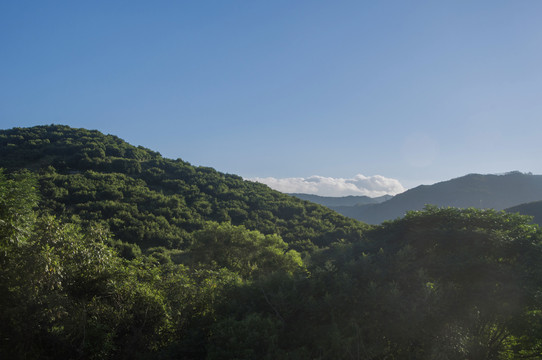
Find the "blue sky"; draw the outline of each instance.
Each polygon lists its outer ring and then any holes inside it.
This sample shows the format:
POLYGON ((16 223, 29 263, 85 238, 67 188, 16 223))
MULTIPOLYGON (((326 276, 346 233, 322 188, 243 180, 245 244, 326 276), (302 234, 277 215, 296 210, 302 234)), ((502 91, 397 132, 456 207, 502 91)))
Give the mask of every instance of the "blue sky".
POLYGON ((320 182, 355 183, 377 175, 409 187, 445 180, 471 173, 496 173, 517 170, 542 174, 542 20, 542 2, 537 0, 507 1, 177 1, 2 1, 0 7, 0 128, 56 123, 99 130, 157 151, 163 155, 250 178, 320 182))

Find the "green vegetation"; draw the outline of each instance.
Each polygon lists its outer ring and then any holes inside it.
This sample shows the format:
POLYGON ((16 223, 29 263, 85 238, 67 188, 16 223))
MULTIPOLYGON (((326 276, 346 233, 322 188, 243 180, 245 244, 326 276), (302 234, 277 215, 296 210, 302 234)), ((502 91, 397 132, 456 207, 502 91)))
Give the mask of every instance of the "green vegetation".
POLYGON ((184 261, 191 266, 160 263, 155 256, 140 256, 132 260, 123 259, 109 246, 111 234, 99 225, 83 228, 77 224, 62 222, 49 215, 37 214, 34 209, 36 204, 35 180, 27 174, 8 180, 3 174, 0 178, 1 205, 0 286, 0 352, 1 358, 24 359, 82 358, 97 359, 146 357, 169 353, 190 358, 205 358, 205 340, 217 316, 216 305, 225 289, 249 283, 252 279, 277 272, 288 275, 305 271, 299 255, 294 250, 286 251, 287 245, 276 235, 266 235, 237 226, 215 224, 197 233, 190 252, 184 254, 184 261))
POLYGON ((166 159, 147 150, 132 147, 113 137, 65 127, 42 127, 2 132, 1 162, 6 169, 0 176, 0 359, 465 359, 510 359, 541 358, 542 349, 542 231, 528 217, 489 210, 426 207, 423 211, 410 212, 403 218, 372 227, 346 219, 319 206, 296 200, 240 178, 166 159), (104 150, 79 167, 81 159, 72 144, 104 150), (132 159, 130 170, 113 171, 108 164, 132 159), (24 137, 18 142, 12 139, 18 134, 42 133, 43 137, 24 137), (168 181, 179 181, 175 191, 167 188, 168 181), (108 143, 117 144, 118 152, 108 150, 108 143), (140 155, 124 158, 129 151, 140 155))
POLYGON ((272 190, 262 184, 245 181, 238 176, 219 173, 212 168, 195 167, 181 160, 166 159, 155 152, 128 144, 117 137, 83 129, 75 129, 64 126, 40 126, 0 131, 0 166, 10 171, 24 168, 37 172, 42 196, 41 208, 65 219, 75 215, 85 222, 97 222, 109 228, 119 241, 146 249, 160 247, 167 249, 183 249, 191 243, 194 231, 203 229, 207 222, 227 222, 266 234, 278 234, 292 249, 309 252, 341 239, 350 241, 359 238, 366 225, 342 216, 322 206, 303 201, 272 190))

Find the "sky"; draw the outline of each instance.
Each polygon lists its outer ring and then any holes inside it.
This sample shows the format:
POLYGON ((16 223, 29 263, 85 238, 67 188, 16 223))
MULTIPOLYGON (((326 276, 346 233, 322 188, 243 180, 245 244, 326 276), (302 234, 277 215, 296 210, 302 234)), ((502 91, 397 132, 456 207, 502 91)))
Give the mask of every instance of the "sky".
POLYGON ((0 129, 55 124, 98 130, 159 152, 164 156, 261 181, 279 190, 289 192, 308 192, 326 196, 395 194, 418 185, 438 182, 472 173, 501 173, 515 170, 542 174, 542 20, 542 1, 459 0, 439 1, 320 1, 316 0, 232 1, 14 1, 0 1, 0 129))

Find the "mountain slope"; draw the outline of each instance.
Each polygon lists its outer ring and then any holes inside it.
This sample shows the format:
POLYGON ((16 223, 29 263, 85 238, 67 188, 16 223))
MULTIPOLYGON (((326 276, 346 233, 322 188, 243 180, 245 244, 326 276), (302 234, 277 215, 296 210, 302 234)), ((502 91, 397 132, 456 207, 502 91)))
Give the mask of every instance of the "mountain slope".
POLYGON ((332 197, 322 196, 310 194, 298 193, 292 193, 288 195, 294 196, 303 200, 311 201, 312 202, 329 207, 348 206, 356 206, 370 204, 379 203, 383 202, 392 198, 391 194, 373 198, 366 196, 354 196, 332 197))
POLYGON ((235 175, 224 174, 208 167, 195 167, 184 161, 164 158, 158 153, 141 147, 132 146, 115 136, 105 135, 99 132, 58 125, 0 130, 0 167, 12 172, 25 168, 38 174, 42 198, 42 209, 67 217, 75 215, 84 220, 105 223, 120 240, 146 248, 158 246, 169 248, 182 248, 191 241, 191 233, 204 227, 209 221, 228 222, 267 234, 277 233, 295 249, 304 250, 326 245, 340 239, 356 239, 367 226, 342 216, 322 206, 303 201, 273 190, 262 184, 246 181, 235 175))
POLYGON ((206 168, 197 168, 179 160, 169 160, 142 148, 135 148, 120 139, 85 130, 62 127, 43 127, 0 132, 0 161, 11 170, 27 167, 36 173, 0 175, 0 349, 1 359, 271 359, 434 358, 433 353, 445 359, 538 358, 542 347, 540 333, 542 253, 540 248, 541 228, 529 225, 526 217, 489 210, 432 207, 363 231, 367 227, 323 208, 273 191, 266 187, 206 168), (148 249, 131 261, 121 257, 108 245, 110 234, 100 226, 80 227, 78 217, 109 225, 121 239, 147 246, 171 246, 162 253, 148 249), (274 234, 265 235, 228 222, 232 221, 279 233, 297 247, 323 245, 304 259, 274 234), (41 206, 37 207, 36 179, 43 195, 41 206), (328 244, 341 236, 357 240, 328 244), (68 219, 55 219, 46 212, 54 212, 68 219), (175 254, 167 262, 159 254, 175 254))
POLYGON ((451 207, 466 208, 470 207, 483 208, 491 208, 500 210, 523 203, 534 201, 542 199, 542 175, 525 174, 518 172, 512 172, 502 175, 489 175, 471 174, 458 178, 430 185, 422 185, 395 196, 391 199, 382 203, 350 207, 331 207, 336 211, 348 216, 365 222, 374 224, 400 217, 410 210, 420 210, 427 204, 443 207, 451 207))

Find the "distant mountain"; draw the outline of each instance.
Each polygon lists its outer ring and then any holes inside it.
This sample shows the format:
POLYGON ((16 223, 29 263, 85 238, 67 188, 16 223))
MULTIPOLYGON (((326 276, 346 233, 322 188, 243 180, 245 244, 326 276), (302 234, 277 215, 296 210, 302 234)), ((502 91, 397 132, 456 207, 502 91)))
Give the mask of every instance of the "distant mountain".
POLYGON ((322 205, 329 207, 352 206, 364 205, 371 204, 380 203, 389 200, 394 196, 388 195, 373 198, 366 196, 355 196, 333 197, 329 197, 309 194, 299 193, 292 193, 288 195, 294 196, 300 199, 313 202, 322 205))
POLYGON ((466 208, 470 207, 483 208, 490 208, 501 210, 524 203, 542 200, 542 175, 525 174, 520 172, 512 172, 501 175, 492 175, 470 174, 465 176, 431 185, 422 185, 395 196, 391 199, 381 203, 356 206, 331 206, 332 209, 347 216, 372 224, 401 217, 409 210, 421 210, 427 204, 443 207, 451 207, 466 208))
POLYGON ((533 222, 541 226, 542 226, 542 200, 533 202, 522 204, 512 207, 506 209, 507 212, 512 213, 519 213, 525 215, 533 216, 533 222))

